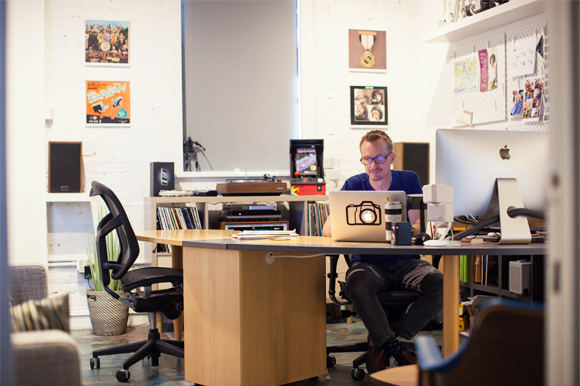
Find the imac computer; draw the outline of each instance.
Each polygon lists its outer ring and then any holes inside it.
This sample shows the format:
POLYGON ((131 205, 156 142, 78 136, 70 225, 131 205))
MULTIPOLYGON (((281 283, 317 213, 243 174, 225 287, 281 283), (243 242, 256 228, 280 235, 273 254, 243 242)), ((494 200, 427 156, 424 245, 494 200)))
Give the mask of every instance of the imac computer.
POLYGON ((531 239, 530 227, 526 216, 532 211, 520 211, 524 209, 541 212, 546 208, 547 173, 549 140, 549 132, 454 129, 439 129, 436 133, 436 183, 453 187, 453 208, 454 216, 469 215, 477 216, 481 219, 498 220, 501 236, 498 242, 504 244, 529 243, 531 239))

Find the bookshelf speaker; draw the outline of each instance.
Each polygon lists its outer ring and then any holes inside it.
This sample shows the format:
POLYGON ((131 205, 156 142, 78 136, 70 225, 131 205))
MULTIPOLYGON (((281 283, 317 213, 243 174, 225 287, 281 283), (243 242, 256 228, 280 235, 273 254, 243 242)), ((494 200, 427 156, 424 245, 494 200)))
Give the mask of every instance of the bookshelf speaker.
POLYGON ((413 143, 401 142, 393 144, 393 150, 396 156, 395 161, 393 165, 393 169, 398 170, 408 170, 416 172, 420 180, 421 186, 428 185, 429 183, 429 143, 413 143))
POLYGON ((49 183, 49 193, 80 193, 82 190, 82 142, 49 142, 49 173, 48 177, 49 183))

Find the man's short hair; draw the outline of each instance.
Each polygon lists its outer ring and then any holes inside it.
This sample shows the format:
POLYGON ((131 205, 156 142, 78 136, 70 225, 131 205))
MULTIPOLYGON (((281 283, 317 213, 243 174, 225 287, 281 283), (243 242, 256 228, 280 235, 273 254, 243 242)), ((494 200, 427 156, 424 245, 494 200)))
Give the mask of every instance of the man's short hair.
POLYGON ((371 130, 366 133, 361 139, 360 143, 359 144, 359 148, 362 146, 363 142, 367 141, 368 142, 374 142, 380 139, 382 139, 386 141, 387 145, 387 150, 390 152, 394 151, 393 150, 393 143, 391 139, 384 131, 380 130, 371 130))

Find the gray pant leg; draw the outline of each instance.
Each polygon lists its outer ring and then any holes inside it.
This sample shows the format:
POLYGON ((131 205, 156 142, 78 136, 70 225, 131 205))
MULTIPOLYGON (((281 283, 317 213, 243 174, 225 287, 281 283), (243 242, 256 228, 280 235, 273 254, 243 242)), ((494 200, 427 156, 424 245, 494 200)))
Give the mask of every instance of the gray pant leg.
POLYGON ((379 301, 377 294, 378 290, 387 284, 387 278, 384 272, 375 265, 364 263, 357 263, 350 268, 346 275, 346 283, 348 290, 348 295, 352 301, 358 315, 367 329, 372 342, 376 347, 380 346, 389 338, 395 337, 395 333, 391 329, 384 310, 379 301))
POLYGON ((404 263, 395 274, 400 277, 399 283, 406 289, 415 291, 420 293, 419 298, 412 303, 391 325, 391 329, 399 336, 406 339, 410 339, 415 336, 418 332, 442 310, 443 302, 443 276, 441 272, 436 269, 425 260, 403 260, 404 263))

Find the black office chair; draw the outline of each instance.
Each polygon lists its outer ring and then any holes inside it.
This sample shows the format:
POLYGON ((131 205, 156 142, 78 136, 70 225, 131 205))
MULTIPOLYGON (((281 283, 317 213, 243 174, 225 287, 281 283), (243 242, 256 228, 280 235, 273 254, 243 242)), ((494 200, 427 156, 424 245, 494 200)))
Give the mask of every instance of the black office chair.
MULTIPOLYGON (((420 296, 416 291, 399 290, 381 291, 377 294, 389 321, 393 321, 413 302, 420 296)), ((364 352, 353 360, 353 367, 351 371, 351 377, 355 380, 363 380, 365 376, 365 371, 360 366, 366 363, 367 357, 369 353, 369 341, 346 345, 331 346, 327 347, 327 367, 330 368, 336 364, 336 359, 331 353, 360 352, 364 352)), ((348 297, 346 285, 343 281, 339 281, 340 289, 339 296, 346 301, 337 300, 336 293, 337 266, 340 255, 329 255, 330 261, 330 272, 326 275, 329 279, 329 296, 333 303, 341 306, 353 304, 348 297)), ((340 313, 345 317, 349 317, 357 313, 345 310, 340 313)), ((415 351, 414 343, 402 342, 410 350, 415 351)), ((346 255, 344 255, 347 265, 351 265, 350 258, 346 255)), ((387 367, 390 362, 387 361, 387 367)))
POLYGON ((175 319, 179 317, 183 309, 183 273, 181 269, 150 267, 130 270, 139 254, 139 245, 127 216, 120 202, 114 193, 107 186, 93 180, 90 196, 100 196, 105 202, 110 212, 100 222, 97 229, 97 250, 98 260, 101 272, 101 281, 106 291, 112 296, 137 312, 146 312, 151 314, 151 328, 148 335, 148 340, 94 351, 90 363, 91 369, 100 368, 100 356, 127 353, 135 353, 123 362, 123 369, 117 372, 116 377, 119 382, 127 382, 130 377, 129 367, 146 357, 151 357, 151 366, 158 366, 161 353, 184 358, 184 341, 162 340, 158 331, 155 327, 155 312, 162 312, 168 319, 175 319), (117 261, 108 261, 106 243, 106 236, 115 230, 121 246, 117 261), (126 299, 108 288, 111 278, 119 280, 121 288, 126 294, 126 299), (174 287, 164 290, 152 290, 151 285, 159 283, 171 283, 174 287))

